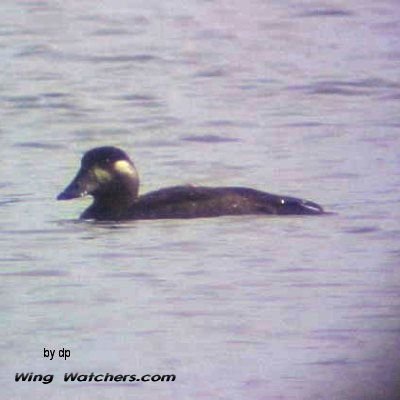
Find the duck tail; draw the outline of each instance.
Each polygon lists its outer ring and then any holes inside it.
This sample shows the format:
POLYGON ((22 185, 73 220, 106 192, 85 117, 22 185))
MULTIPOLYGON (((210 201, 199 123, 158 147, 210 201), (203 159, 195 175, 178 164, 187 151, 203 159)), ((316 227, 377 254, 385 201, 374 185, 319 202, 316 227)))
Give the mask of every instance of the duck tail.
POLYGON ((302 208, 304 212, 304 214, 311 215, 315 215, 324 214, 324 211, 322 207, 316 203, 311 201, 305 200, 304 199, 301 203, 302 208))
POLYGON ((283 197, 285 198, 281 198, 281 206, 278 211, 278 214, 285 215, 320 215, 325 213, 323 209, 320 205, 316 203, 311 201, 287 197, 283 197))

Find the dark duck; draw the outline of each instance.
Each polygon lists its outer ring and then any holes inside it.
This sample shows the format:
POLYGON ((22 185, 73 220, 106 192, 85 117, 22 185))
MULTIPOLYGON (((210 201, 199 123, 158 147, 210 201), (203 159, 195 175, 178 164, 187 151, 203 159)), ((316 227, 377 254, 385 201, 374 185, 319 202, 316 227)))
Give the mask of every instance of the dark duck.
POLYGON ((59 200, 67 200, 89 195, 93 196, 94 201, 82 214, 80 218, 108 221, 147 219, 199 218, 225 216, 257 214, 288 215, 318 215, 324 213, 322 207, 313 202, 293 197, 276 195, 245 187, 231 187, 175 186, 162 189, 139 196, 139 178, 135 166, 125 152, 115 147, 108 146, 95 148, 89 151, 83 156, 80 169, 73 180, 57 198, 59 200))

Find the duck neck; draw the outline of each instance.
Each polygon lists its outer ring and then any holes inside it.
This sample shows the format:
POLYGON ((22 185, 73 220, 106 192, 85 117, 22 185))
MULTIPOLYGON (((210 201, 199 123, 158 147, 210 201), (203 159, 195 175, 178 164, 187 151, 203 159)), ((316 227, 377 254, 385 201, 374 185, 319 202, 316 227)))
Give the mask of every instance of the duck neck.
POLYGON ((81 216, 82 219, 113 220, 119 220, 125 218, 128 210, 138 198, 138 181, 136 182, 116 182, 105 191, 94 194, 94 199, 93 203, 81 216))

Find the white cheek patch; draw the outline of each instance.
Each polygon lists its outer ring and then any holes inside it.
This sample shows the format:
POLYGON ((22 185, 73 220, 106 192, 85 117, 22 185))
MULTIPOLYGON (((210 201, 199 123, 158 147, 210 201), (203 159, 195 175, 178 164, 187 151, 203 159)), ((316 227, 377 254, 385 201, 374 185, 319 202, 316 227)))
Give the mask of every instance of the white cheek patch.
POLYGON ((114 168, 116 172, 127 175, 136 176, 137 174, 135 169, 128 161, 124 160, 119 160, 114 163, 114 168))
POLYGON ((101 183, 104 183, 110 181, 112 178, 111 174, 107 171, 99 167, 95 167, 93 170, 93 174, 95 175, 97 181, 101 183))

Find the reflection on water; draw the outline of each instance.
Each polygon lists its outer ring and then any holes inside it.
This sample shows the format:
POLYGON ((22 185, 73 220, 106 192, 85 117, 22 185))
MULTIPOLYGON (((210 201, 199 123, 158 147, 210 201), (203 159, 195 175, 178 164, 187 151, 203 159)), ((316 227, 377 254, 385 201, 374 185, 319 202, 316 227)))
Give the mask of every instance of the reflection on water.
POLYGON ((362 7, 340 1, 328 6, 286 2, 193 2, 185 4, 118 0, 104 1, 93 8, 92 2, 5 2, 1 4, 0 55, 4 68, 0 91, 2 124, 0 129, 2 170, 0 183, 2 310, 2 391, 7 398, 64 398, 88 396, 95 398, 230 399, 394 399, 399 375, 399 228, 399 149, 398 10, 393 2, 365 2, 362 7), (82 152, 104 143, 120 146, 131 155, 141 175, 141 192, 176 184, 243 185, 273 192, 311 198, 336 214, 322 218, 230 217, 181 221, 140 221, 117 224, 80 222, 76 219, 90 199, 60 204, 54 198, 74 174, 82 152), (95 384, 67 385, 62 382, 64 372, 132 374, 175 373, 175 383, 95 384), (55 373, 53 384, 14 383, 15 372, 55 373), (43 348, 70 348, 71 359, 44 360, 43 348))

